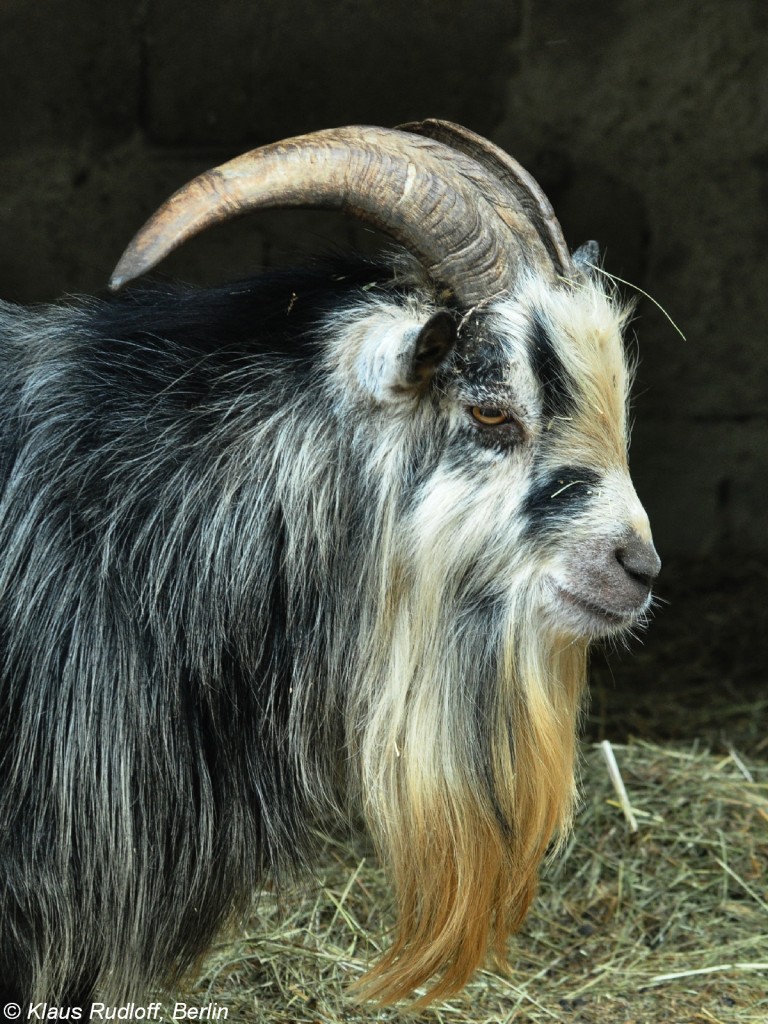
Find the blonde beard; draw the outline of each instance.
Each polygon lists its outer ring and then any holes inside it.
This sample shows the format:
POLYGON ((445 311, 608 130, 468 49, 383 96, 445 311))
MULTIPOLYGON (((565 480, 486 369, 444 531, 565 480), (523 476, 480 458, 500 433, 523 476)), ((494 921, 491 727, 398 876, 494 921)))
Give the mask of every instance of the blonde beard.
POLYGON ((508 935, 520 926, 535 894, 539 868, 554 837, 562 838, 570 824, 575 795, 575 739, 586 673, 586 642, 558 639, 526 600, 526 590, 511 593, 494 636, 461 633, 455 595, 444 588, 427 594, 420 586, 408 590, 402 579, 389 593, 388 610, 370 636, 368 668, 349 705, 347 728, 355 778, 351 781, 383 862, 390 866, 397 908, 396 934, 390 949, 356 986, 361 997, 389 1004, 434 979, 419 1003, 459 991, 490 950, 503 957, 508 935), (475 689, 482 676, 482 703, 475 689))

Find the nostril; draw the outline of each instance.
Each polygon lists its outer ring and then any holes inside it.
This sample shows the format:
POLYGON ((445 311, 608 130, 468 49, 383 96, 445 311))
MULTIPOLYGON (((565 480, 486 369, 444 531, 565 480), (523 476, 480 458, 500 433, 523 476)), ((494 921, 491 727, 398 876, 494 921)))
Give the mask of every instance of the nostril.
POLYGON ((660 559, 652 543, 645 541, 637 534, 632 534, 615 552, 617 561, 631 578, 649 589, 658 575, 661 567, 660 559))

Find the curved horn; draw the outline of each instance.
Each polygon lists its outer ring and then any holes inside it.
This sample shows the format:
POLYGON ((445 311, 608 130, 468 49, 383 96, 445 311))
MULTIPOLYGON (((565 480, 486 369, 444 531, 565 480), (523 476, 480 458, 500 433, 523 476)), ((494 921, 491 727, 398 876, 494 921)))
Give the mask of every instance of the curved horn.
POLYGON ((472 131, 452 122, 436 119, 427 119, 420 122, 412 122, 398 126, 401 130, 411 132, 434 139, 464 153, 474 159, 496 177, 512 194, 515 204, 522 206, 537 230, 549 254, 558 275, 571 278, 576 270, 560 225, 548 199, 534 178, 514 159, 498 146, 472 131))
POLYGON ((139 231, 120 260, 109 284, 114 290, 147 271, 187 239, 211 225, 259 208, 296 206, 337 209, 374 224, 414 253, 435 281, 450 288, 461 303, 469 305, 513 289, 522 265, 533 264, 552 274, 548 252, 523 205, 510 202, 510 194, 497 177, 470 156, 432 139, 392 129, 361 126, 322 131, 262 147, 200 175, 173 195, 139 231))

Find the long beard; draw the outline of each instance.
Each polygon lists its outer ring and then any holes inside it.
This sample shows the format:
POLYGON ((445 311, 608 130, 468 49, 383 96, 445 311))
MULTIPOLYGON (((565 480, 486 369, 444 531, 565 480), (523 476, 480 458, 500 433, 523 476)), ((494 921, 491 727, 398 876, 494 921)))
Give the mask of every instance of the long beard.
POLYGON ((396 895, 397 919, 395 939, 385 956, 364 976, 358 987, 363 997, 389 1003, 432 981, 420 1003, 461 989, 490 948, 503 957, 507 937, 521 924, 535 894, 540 864, 555 836, 562 837, 570 824, 576 789, 574 774, 576 731, 586 672, 586 643, 559 641, 531 613, 524 589, 514 600, 476 607, 437 584, 434 577, 428 587, 396 582, 388 592, 387 609, 369 633, 368 662, 349 704, 347 728, 360 804, 384 863, 389 865, 396 895))

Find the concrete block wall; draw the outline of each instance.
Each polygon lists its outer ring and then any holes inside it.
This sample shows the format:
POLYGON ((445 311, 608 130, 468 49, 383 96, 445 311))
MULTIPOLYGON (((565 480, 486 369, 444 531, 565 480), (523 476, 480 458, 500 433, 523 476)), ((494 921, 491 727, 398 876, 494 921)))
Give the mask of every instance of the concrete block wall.
MULTIPOLYGON (((759 0, 547 0, 324 0, 201 1, 197 0, 3 0, 0 17, 0 297, 27 302, 50 300, 63 292, 101 290, 126 241, 160 201, 197 172, 253 146, 303 131, 355 122, 389 124, 431 115, 457 120, 494 139, 518 158, 544 185, 574 246, 591 237, 602 242, 606 268, 652 295, 687 335, 684 341, 652 302, 640 296, 637 323, 639 362, 632 464, 663 555, 768 552, 768 345, 764 337, 768 320, 768 82, 768 7, 759 0)), ((164 270, 201 283, 240 276, 258 267, 334 243, 370 246, 371 232, 333 215, 293 211, 260 215, 215 230, 172 256, 164 270)))

